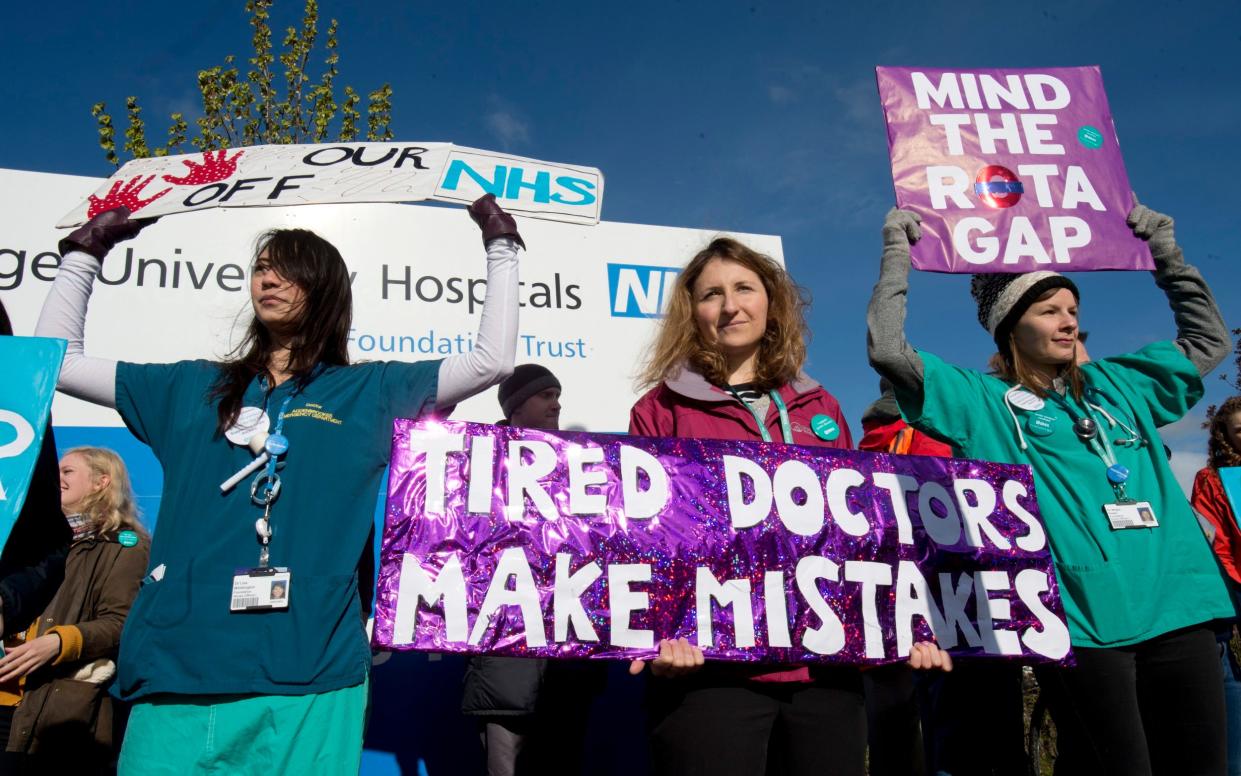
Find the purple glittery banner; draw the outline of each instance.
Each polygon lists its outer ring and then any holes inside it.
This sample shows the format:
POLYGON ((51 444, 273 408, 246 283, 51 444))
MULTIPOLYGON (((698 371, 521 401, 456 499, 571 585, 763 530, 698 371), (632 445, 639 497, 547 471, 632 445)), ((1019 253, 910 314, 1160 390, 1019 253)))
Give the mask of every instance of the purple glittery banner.
POLYGON ((1068 633, 1028 467, 965 460, 878 454, 748 442, 545 432, 469 423, 396 421, 373 640, 378 647, 539 657, 637 658, 653 656, 660 638, 685 637, 701 646, 709 659, 779 663, 881 663, 904 659, 912 642, 932 638, 955 654, 1006 656, 1030 661, 1063 659, 1069 648, 1068 633))
POLYGON ((958 273, 1014 273, 1045 269, 1062 271, 1154 269, 1149 247, 1129 229, 1125 219, 1134 202, 1098 66, 1061 68, 948 70, 904 67, 876 67, 878 87, 884 109, 897 205, 921 216, 922 239, 912 247, 913 267, 922 270, 958 273))

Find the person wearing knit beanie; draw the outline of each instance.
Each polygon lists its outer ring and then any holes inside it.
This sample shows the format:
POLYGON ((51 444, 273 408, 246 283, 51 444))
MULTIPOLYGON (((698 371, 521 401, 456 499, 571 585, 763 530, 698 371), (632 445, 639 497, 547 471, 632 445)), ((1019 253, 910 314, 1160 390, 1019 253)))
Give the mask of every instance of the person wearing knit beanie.
POLYGON ((557 430, 559 426, 561 383, 551 371, 542 365, 530 363, 517 366, 511 375, 500 384, 498 397, 506 425, 549 430, 557 430))
MULTIPOLYGON (((868 309, 868 352, 873 368, 891 381, 902 416, 916 429, 950 444, 959 457, 1029 466, 1042 524, 1053 558, 1065 620, 1045 620, 1039 652, 1056 661, 1072 650, 1076 665, 1042 664, 1034 668, 1058 735, 1057 773, 1226 773, 1227 756, 1224 694, 1214 622, 1236 616, 1228 585, 1159 444, 1159 429, 1185 416, 1204 393, 1203 379, 1232 351, 1228 330, 1207 283, 1176 245, 1172 218, 1136 204, 1126 219, 1135 236, 1149 243, 1155 285, 1166 294, 1176 326, 1175 335, 1126 354, 1079 363, 1078 294, 1074 283, 1051 271, 977 277, 971 284, 980 322, 1001 350, 989 373, 954 365, 906 340, 905 327, 912 245, 923 235, 917 214, 894 208, 885 220, 879 278, 868 309)), ((950 772, 992 772, 994 761, 981 760, 950 772)), ((979 707, 998 708, 994 695, 973 699, 979 707)), ((1011 732, 1022 733, 1019 714, 1011 732)))
MULTIPOLYGON (((607 666, 599 661, 554 660, 475 654, 467 659, 460 712, 476 721, 489 776, 519 774, 576 772, 582 760, 592 705, 607 683, 607 666)), ((530 363, 516 366, 512 374, 499 385, 498 399, 505 418, 497 425, 552 431, 559 430, 561 383, 551 371, 542 365, 530 363)))
POLYGON ((1080 294, 1075 284, 1069 278, 1052 271, 1037 271, 1023 274, 978 274, 971 278, 971 293, 977 305, 979 322, 992 336, 999 350, 1003 352, 1007 350, 1009 338, 1015 325, 1029 307, 1045 293, 1053 289, 1062 288, 1068 289, 1076 300, 1080 300, 1080 294))

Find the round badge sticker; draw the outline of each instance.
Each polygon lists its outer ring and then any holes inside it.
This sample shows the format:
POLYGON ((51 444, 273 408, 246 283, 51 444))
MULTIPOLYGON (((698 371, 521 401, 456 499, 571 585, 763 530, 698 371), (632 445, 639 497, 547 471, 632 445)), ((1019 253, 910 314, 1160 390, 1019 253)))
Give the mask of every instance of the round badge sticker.
POLYGON ((1027 417, 1027 429, 1029 433, 1035 436, 1045 437, 1053 433, 1056 416, 1048 415, 1041 413, 1035 412, 1027 417))
POLYGON ((239 446, 246 446, 253 435, 260 430, 266 430, 270 424, 270 420, 264 409, 257 407, 248 406, 242 408, 239 412, 236 422, 225 432, 225 436, 228 441, 239 446))
POLYGON ((287 452, 289 445, 288 439, 284 436, 280 434, 273 434, 265 440, 265 450, 269 455, 278 456, 287 452))
POLYGON ((827 441, 832 441, 839 437, 840 433, 840 428, 836 421, 830 416, 824 414, 814 415, 811 421, 811 427, 815 434, 821 439, 827 441))
POLYGON ((136 532, 129 530, 125 530, 118 533, 117 537, 118 543, 125 547, 132 547, 138 544, 139 538, 136 532))
POLYGON ((1077 137, 1080 144, 1084 147, 1091 149, 1097 149, 1103 146, 1104 140, 1103 133, 1098 129, 1090 125, 1084 125, 1078 130, 1077 137))
POLYGON ((1018 408, 1029 411, 1037 411, 1043 409, 1045 405, 1045 401, 1036 395, 1026 390, 1018 390, 1009 394, 1008 399, 1009 403, 1018 408))

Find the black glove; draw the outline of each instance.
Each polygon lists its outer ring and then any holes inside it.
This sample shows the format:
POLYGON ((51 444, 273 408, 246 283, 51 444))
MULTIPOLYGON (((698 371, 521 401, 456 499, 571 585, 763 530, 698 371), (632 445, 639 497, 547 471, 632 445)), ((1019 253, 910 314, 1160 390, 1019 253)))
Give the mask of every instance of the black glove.
POLYGON ((468 209, 469 214, 481 230, 484 245, 497 237, 510 237, 524 249, 526 245, 518 232, 515 219, 500 207, 493 194, 487 194, 473 202, 468 209))
POLYGON ((155 221, 155 219, 130 220, 130 211, 124 206, 100 213, 59 241, 58 248, 62 257, 70 251, 80 251, 88 254, 102 262, 107 253, 119 242, 136 236, 141 230, 155 221))

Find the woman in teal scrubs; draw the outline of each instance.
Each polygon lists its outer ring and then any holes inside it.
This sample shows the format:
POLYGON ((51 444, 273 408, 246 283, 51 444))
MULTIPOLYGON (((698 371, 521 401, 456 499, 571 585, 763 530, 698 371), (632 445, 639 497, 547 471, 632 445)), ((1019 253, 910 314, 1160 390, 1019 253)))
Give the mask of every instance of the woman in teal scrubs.
POLYGON ((1077 365, 1078 292, 1074 282, 1053 272, 975 276, 973 287, 981 321, 999 348, 991 374, 953 366, 905 341, 904 326, 911 244, 922 234, 915 214, 894 209, 885 220, 882 267, 868 313, 870 363, 894 384, 902 415, 911 425, 952 445, 957 456, 1031 466, 1055 564, 1077 664, 1071 668, 1044 666, 1037 669, 1057 727, 1060 758, 1056 773, 1222 774, 1225 731, 1220 671, 1211 621, 1234 613, 1219 569, 1170 468, 1156 429, 1180 419, 1203 395, 1202 378, 1231 351, 1227 331, 1209 289, 1197 270, 1185 263, 1168 217, 1138 205, 1128 216, 1135 235, 1149 242, 1155 262, 1154 281, 1168 296, 1178 329, 1175 341, 1156 342, 1133 353, 1077 365))
POLYGON ((249 773, 353 773, 359 770, 370 658, 358 591, 358 563, 367 547, 376 494, 389 456, 392 421, 442 411, 502 380, 514 366, 518 313, 517 248, 523 246, 514 222, 489 195, 469 207, 487 247, 487 295, 474 350, 439 361, 349 363, 347 348, 352 308, 350 274, 336 247, 307 230, 273 230, 260 237, 251 273, 250 294, 254 317, 239 348, 226 360, 143 364, 87 358, 82 335, 91 287, 110 248, 143 228, 123 209, 101 213, 60 243, 63 262, 42 313, 36 333, 70 341, 58 388, 71 395, 116 409, 132 432, 151 447, 163 467, 165 486, 151 549, 149 574, 126 623, 119 656, 119 692, 135 702, 119 765, 122 774, 249 773), (243 478, 231 476, 267 456, 243 478), (282 581, 281 597, 269 592, 282 581))

